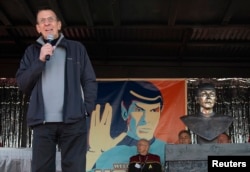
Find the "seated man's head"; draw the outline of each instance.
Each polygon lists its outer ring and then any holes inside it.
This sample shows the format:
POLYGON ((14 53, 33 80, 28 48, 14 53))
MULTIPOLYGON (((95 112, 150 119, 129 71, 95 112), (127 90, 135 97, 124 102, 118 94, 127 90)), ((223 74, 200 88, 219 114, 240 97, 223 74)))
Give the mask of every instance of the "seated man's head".
POLYGON ((140 155, 147 155, 150 147, 150 142, 146 139, 140 139, 137 143, 137 150, 140 155))
POLYGON ((224 133, 220 134, 217 138, 217 143, 221 144, 226 143, 231 143, 231 139, 229 135, 227 133, 224 133))
POLYGON ((181 144, 191 144, 192 143, 191 136, 190 132, 187 130, 181 130, 178 135, 178 143, 181 144))
POLYGON ((122 103, 121 104, 122 116, 124 120, 127 120, 127 124, 128 128, 127 134, 131 137, 138 140, 141 138, 145 138, 149 140, 154 137, 154 133, 159 121, 163 102, 160 90, 153 85, 152 83, 148 82, 129 82, 125 89, 126 90, 124 94, 122 103))

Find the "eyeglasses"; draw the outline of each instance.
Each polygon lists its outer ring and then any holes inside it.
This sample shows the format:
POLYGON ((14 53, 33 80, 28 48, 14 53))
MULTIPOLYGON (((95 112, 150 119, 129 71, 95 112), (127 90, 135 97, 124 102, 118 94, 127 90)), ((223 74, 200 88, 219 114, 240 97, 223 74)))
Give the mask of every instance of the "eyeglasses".
POLYGON ((56 21, 57 19, 54 17, 50 17, 46 18, 41 18, 38 22, 38 24, 45 24, 47 20, 47 23, 51 23, 56 21))

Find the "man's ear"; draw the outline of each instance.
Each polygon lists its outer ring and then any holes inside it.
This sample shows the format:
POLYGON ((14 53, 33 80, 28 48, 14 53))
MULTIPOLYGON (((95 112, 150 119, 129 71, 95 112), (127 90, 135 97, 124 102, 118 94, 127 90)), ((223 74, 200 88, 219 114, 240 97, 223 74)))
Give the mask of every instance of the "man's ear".
POLYGON ((36 30, 40 35, 41 31, 40 27, 37 23, 36 25, 36 30))
POLYGON ((62 26, 62 25, 61 21, 58 21, 58 23, 57 28, 60 33, 62 26))
POLYGON ((128 119, 128 112, 126 108, 123 103, 123 100, 121 103, 121 114, 123 119, 126 120, 128 119))

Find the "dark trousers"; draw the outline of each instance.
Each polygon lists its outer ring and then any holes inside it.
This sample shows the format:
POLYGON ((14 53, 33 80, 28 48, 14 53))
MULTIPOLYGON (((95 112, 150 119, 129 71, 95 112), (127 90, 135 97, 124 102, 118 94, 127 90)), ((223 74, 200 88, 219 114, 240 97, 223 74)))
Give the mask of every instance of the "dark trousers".
POLYGON ((38 125, 33 128, 33 134, 32 157, 32 172, 56 172, 56 162, 55 164, 57 144, 59 144, 61 152, 61 166, 63 172, 85 172, 86 166, 86 161, 87 139, 87 128, 85 119, 84 119, 76 123, 71 124, 57 123, 49 123, 38 125))

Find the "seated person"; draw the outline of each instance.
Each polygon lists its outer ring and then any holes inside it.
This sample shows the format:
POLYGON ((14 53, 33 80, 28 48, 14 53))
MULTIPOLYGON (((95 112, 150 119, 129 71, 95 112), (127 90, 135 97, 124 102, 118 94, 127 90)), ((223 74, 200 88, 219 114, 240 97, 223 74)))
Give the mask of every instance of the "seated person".
POLYGON ((226 143, 231 143, 231 139, 229 135, 228 134, 224 132, 225 133, 221 133, 217 138, 217 143, 221 144, 226 143))
POLYGON ((178 134, 178 144, 191 144, 192 143, 191 136, 190 132, 187 130, 181 130, 178 134))
POLYGON ((130 157, 129 161, 128 172, 162 172, 162 168, 161 163, 160 156, 156 155, 157 154, 152 154, 148 152, 150 147, 150 143, 148 140, 144 139, 140 139, 137 143, 137 148, 138 154, 130 157))

